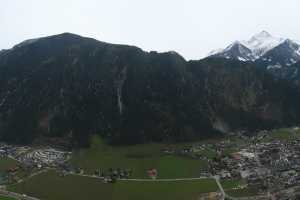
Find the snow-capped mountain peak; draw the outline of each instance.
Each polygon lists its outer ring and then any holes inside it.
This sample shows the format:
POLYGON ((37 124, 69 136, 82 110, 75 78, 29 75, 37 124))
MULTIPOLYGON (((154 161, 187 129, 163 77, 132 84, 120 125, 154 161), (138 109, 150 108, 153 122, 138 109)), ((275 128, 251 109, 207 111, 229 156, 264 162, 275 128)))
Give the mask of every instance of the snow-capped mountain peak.
POLYGON ((281 79, 285 79, 294 82, 298 85, 300 84, 300 81, 294 77, 300 77, 300 41, 280 38, 272 36, 271 34, 265 31, 261 32, 253 36, 248 40, 240 41, 236 41, 232 43, 222 50, 216 51, 209 56, 212 57, 217 57, 229 59, 235 59, 235 60, 252 62, 256 65, 266 70, 277 77, 281 79))
POLYGON ((271 60, 276 60, 280 63, 288 63, 287 60, 291 60, 300 61, 300 56, 298 60, 298 55, 300 55, 300 48, 298 44, 291 40, 272 36, 271 34, 266 31, 261 31, 263 32, 258 33, 253 36, 248 40, 236 41, 221 51, 219 50, 216 52, 209 55, 209 56, 235 59, 247 61, 252 61, 261 60, 271 62, 271 60), (271 53, 273 55, 270 57, 271 53), (280 53, 280 55, 277 54, 280 53))
POLYGON ((261 32, 256 34, 251 38, 260 39, 264 39, 273 37, 271 34, 266 31, 261 31, 261 32))
POLYGON ((252 55, 252 51, 239 41, 235 41, 224 49, 220 51, 219 49, 215 54, 212 54, 213 57, 224 57, 228 59, 237 59, 241 61, 255 60, 254 59, 254 57, 252 55))
POLYGON ((241 42, 253 52, 253 55, 256 59, 260 57, 266 53, 266 52, 282 43, 285 40, 282 38, 273 37, 272 35, 265 31, 263 31, 251 37, 250 40, 241 42))

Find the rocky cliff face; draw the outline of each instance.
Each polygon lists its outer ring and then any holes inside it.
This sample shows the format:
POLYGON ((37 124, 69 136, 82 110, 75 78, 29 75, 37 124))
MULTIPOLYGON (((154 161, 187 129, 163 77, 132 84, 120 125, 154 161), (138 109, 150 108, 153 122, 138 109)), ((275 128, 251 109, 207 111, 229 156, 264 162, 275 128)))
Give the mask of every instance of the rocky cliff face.
POLYGON ((135 143, 153 141, 182 141, 202 138, 239 129, 248 129, 265 128, 298 123, 298 117, 300 113, 298 102, 300 98, 298 92, 286 82, 277 80, 251 64, 237 61, 215 58, 188 62, 175 52, 160 53, 154 52, 145 52, 136 47, 110 44, 67 33, 28 41, 0 53, 0 133, 1 139, 15 142, 29 142, 42 136, 53 137, 68 135, 72 137, 74 144, 86 145, 91 134, 99 134, 111 142, 122 143, 135 143))

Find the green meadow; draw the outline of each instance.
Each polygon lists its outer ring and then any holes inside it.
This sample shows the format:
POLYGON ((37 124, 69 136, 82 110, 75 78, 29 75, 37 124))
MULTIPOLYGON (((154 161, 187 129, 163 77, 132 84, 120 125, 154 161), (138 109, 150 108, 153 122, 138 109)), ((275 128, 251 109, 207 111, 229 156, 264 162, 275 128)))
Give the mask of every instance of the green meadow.
POLYGON ((34 177, 22 183, 9 187, 10 190, 23 194, 22 193, 40 198, 44 200, 64 200, 68 199, 77 200, 87 199, 112 200, 155 200, 163 200, 167 199, 178 200, 183 200, 187 199, 191 200, 198 199, 201 194, 211 192, 217 191, 218 187, 213 179, 193 180, 189 181, 167 182, 146 182, 124 181, 118 181, 115 183, 103 183, 100 179, 70 175, 63 177, 59 176, 55 171, 50 171, 34 177))
POLYGON ((17 200, 15 199, 10 197, 2 196, 0 194, 0 200, 17 200))
POLYGON ((182 178, 199 177, 201 170, 207 169, 208 165, 207 161, 198 160, 181 156, 173 155, 166 155, 160 151, 164 148, 177 148, 181 145, 163 144, 146 144, 130 146, 117 146, 113 147, 105 144, 98 138, 94 138, 92 146, 88 149, 84 149, 74 152, 71 162, 74 166, 85 169, 85 173, 91 174, 96 170, 106 171, 110 168, 132 169, 132 178, 147 178, 147 174, 146 171, 151 168, 156 168, 158 172, 158 178, 182 178))

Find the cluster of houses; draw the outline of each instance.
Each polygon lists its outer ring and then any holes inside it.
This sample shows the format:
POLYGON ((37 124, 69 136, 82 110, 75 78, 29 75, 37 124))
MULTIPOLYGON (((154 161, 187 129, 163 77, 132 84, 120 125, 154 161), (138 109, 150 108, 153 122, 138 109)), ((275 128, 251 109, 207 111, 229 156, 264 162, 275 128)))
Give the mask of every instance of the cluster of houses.
POLYGON ((7 169, 0 172, 0 184, 8 182, 17 182, 21 180, 23 176, 30 174, 37 169, 40 169, 46 167, 53 167, 55 168, 65 163, 71 156, 69 152, 58 151, 50 148, 46 149, 36 149, 31 147, 25 146, 10 145, 2 143, 0 143, 0 158, 8 158, 17 161, 14 165, 8 167, 7 169))
POLYGON ((0 143, 0 157, 8 157, 17 161, 25 165, 25 166, 38 167, 38 168, 45 167, 54 167, 59 165, 63 163, 70 158, 71 154, 70 152, 59 151, 51 148, 35 149, 32 148, 27 146, 17 146, 0 143))
POLYGON ((115 169, 111 168, 106 171, 96 170, 94 174, 100 177, 102 177, 113 180, 120 179, 127 179, 132 176, 132 170, 130 169, 125 169, 119 168, 115 169))
MULTIPOLYGON (((258 191, 265 193, 267 192, 276 193, 292 188, 298 188, 300 185, 300 139, 285 141, 273 139, 269 142, 262 142, 252 143, 250 142, 242 147, 240 150, 229 155, 222 155, 210 161, 210 167, 211 173, 219 176, 224 179, 242 179, 246 181, 247 187, 255 188, 258 191)), ((221 151, 226 149, 228 147, 224 146, 221 151)), ((253 138, 262 136, 261 135, 253 136, 253 138)))
MULTIPOLYGON (((243 184, 239 186, 240 189, 245 187, 253 189, 259 193, 264 194, 268 193, 277 196, 276 199, 293 199, 289 194, 296 195, 300 193, 300 135, 292 139, 279 139, 272 136, 269 131, 261 131, 247 137, 245 133, 236 133, 224 140, 214 143, 198 144, 187 147, 180 150, 176 149, 163 149, 162 152, 166 154, 177 154, 197 159, 206 160, 209 164, 209 168, 207 172, 200 172, 201 177, 202 176, 218 175, 221 179, 238 180, 242 180, 243 184), (288 191, 293 191, 292 193, 288 191)), ((300 128, 294 129, 290 131, 298 131, 300 128)))
MULTIPOLYGON (((269 136, 267 130, 250 137, 241 134, 235 135, 240 139, 241 143, 233 142, 229 139, 213 143, 204 143, 183 148, 168 147, 161 150, 163 154, 174 154, 207 161, 209 165, 208 170, 199 172, 201 176, 208 177, 212 175, 216 175, 222 179, 239 180, 244 180, 245 186, 253 188, 262 193, 266 193, 279 194, 288 196, 289 192, 284 191, 300 191, 300 139, 288 140, 279 140, 273 137, 270 141, 264 139, 269 136), (230 150, 234 149, 234 151, 227 151, 230 150)), ((26 166, 33 168, 54 167, 59 168, 68 173, 72 172, 80 174, 84 174, 83 169, 72 170, 71 167, 66 165, 66 162, 71 156, 69 152, 59 151, 51 148, 35 149, 25 146, 17 146, 2 144, 0 142, 0 157, 9 157, 18 161, 26 166)), ((98 170, 94 171, 94 176, 102 177, 105 182, 114 182, 118 179, 129 179, 132 175, 132 170, 119 168, 115 169, 112 168, 106 171, 98 170)), ((158 172, 154 167, 145 172, 149 178, 154 179, 158 176, 158 172)), ((8 172, 12 174, 19 169, 12 169, 8 172)))
POLYGON ((64 163, 64 162, 70 158, 71 154, 72 153, 61 151, 60 151, 54 149, 51 148, 47 149, 39 149, 28 151, 29 152, 23 154, 16 158, 22 163, 24 163, 28 165, 35 165, 39 168, 46 167, 55 167, 64 163))
POLYGON ((8 145, 4 143, 0 143, 0 157, 9 157, 14 159, 22 154, 26 152, 30 149, 30 147, 24 146, 20 146, 8 145))
POLYGON ((132 175, 133 171, 132 169, 114 168, 110 168, 107 170, 98 169, 94 171, 95 172, 91 175, 86 174, 83 168, 77 167, 77 168, 67 163, 65 163, 57 167, 57 169, 61 172, 59 176, 63 177, 69 174, 75 174, 79 175, 97 177, 103 179, 104 183, 113 183, 117 181, 119 179, 129 179, 132 175))

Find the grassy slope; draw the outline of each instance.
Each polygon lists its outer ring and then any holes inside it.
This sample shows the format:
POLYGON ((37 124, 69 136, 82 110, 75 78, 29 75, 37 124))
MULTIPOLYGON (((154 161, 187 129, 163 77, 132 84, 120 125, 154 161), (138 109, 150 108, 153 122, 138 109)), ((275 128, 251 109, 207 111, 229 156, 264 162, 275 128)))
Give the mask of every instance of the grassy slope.
POLYGON ((41 198, 44 200, 61 200, 70 199, 75 200, 90 199, 117 200, 121 199, 126 200, 154 200, 152 199, 161 200, 167 199, 178 200, 190 200, 197 199, 201 193, 217 191, 217 186, 213 179, 198 180, 196 181, 172 182, 134 182, 120 181, 114 184, 104 184, 98 179, 89 178, 70 175, 65 177, 60 177, 53 171, 51 171, 34 177, 25 183, 18 184, 8 189, 21 193, 24 193, 41 198))
POLYGON ((272 136, 277 139, 282 140, 289 141, 293 140, 297 138, 299 138, 300 134, 300 131, 298 130, 294 130, 290 128, 280 128, 282 129, 277 129, 272 131, 271 133, 271 137, 272 136))
POLYGON ((0 172, 3 171, 7 170, 7 169, 16 165, 17 163, 16 161, 9 158, 0 158, 0 172))
POLYGON ((0 194, 0 200, 16 200, 14 198, 2 196, 0 194))
POLYGON ((296 130, 292 128, 281 128, 279 129, 275 129, 271 131, 269 135, 265 138, 264 138, 262 142, 270 142, 276 139, 280 140, 284 142, 289 142, 300 138, 300 129, 298 130, 296 130))
POLYGON ((198 177, 200 170, 207 167, 207 162, 171 155, 165 155, 161 153, 161 149, 167 146, 169 147, 173 145, 151 144, 137 145, 133 146, 111 147, 102 143, 98 138, 94 138, 92 147, 89 149, 79 151, 74 153, 73 159, 71 161, 74 165, 85 169, 87 173, 93 173, 97 169, 106 170, 110 168, 115 168, 132 169, 133 173, 133 177, 143 178, 147 177, 146 171, 150 168, 156 168, 158 171, 158 178, 173 178, 194 177, 198 177))

